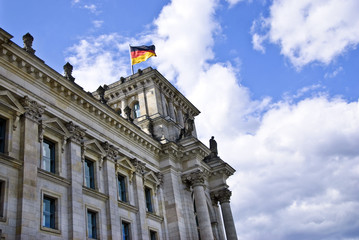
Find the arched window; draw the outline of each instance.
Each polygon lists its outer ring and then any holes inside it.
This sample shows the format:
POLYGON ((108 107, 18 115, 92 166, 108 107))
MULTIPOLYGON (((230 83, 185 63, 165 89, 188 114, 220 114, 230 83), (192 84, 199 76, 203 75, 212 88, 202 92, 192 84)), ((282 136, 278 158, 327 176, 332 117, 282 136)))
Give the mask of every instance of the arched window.
POLYGON ((140 117, 141 113, 140 115, 140 106, 138 102, 136 102, 133 107, 133 114, 134 118, 136 118, 140 117))

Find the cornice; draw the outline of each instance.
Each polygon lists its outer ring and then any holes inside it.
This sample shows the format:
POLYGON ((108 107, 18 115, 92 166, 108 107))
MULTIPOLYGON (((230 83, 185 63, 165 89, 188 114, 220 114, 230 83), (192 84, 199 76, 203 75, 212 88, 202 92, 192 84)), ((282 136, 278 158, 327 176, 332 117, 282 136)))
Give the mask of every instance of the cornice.
POLYGON ((29 54, 21 48, 9 40, 9 41, 0 45, 0 62, 6 67, 11 69, 24 80, 29 81, 37 87, 52 92, 56 93, 57 97, 76 108, 80 109, 98 120, 115 128, 123 134, 133 142, 135 142, 149 151, 158 154, 160 150, 160 144, 145 133, 140 130, 137 126, 129 123, 108 106, 99 102, 91 94, 86 92, 78 85, 68 80, 63 76, 52 69, 48 66, 40 59, 33 55, 29 54))

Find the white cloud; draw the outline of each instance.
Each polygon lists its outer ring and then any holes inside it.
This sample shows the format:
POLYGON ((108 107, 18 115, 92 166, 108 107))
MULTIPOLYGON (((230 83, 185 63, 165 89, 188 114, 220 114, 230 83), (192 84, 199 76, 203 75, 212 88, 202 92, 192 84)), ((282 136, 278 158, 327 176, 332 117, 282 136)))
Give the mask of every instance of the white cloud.
POLYGON ((94 4, 87 5, 87 4, 82 7, 88 10, 92 13, 94 14, 98 14, 99 12, 96 5, 94 4))
POLYGON ((318 62, 328 64, 333 61, 336 57, 344 53, 351 48, 355 48, 359 42, 359 15, 357 14, 359 10, 359 2, 356 0, 331 0, 327 1, 321 0, 304 0, 300 1, 294 0, 274 0, 270 8, 270 16, 266 19, 267 25, 256 29, 258 31, 265 31, 264 35, 253 31, 253 45, 255 49, 262 51, 261 44, 265 38, 270 42, 280 45, 281 49, 281 53, 289 59, 295 67, 300 68, 309 63, 314 62, 318 62))
POLYGON ((74 66, 73 75, 77 84, 84 87, 86 91, 95 91, 100 85, 112 83, 119 80, 121 76, 127 76, 127 73, 130 67, 128 52, 128 41, 116 34, 110 34, 108 35, 103 35, 96 37, 89 37, 80 41, 78 44, 71 47, 67 50, 68 57, 65 59, 68 61, 74 66))
POLYGON ((100 28, 104 22, 105 21, 99 20, 96 20, 92 21, 92 22, 95 28, 100 28))
POLYGON ((239 239, 343 239, 359 235, 359 214, 354 211, 359 205, 359 197, 356 192, 356 186, 359 182, 359 176, 357 171, 359 164, 359 150, 357 146, 359 139, 359 102, 348 103, 341 99, 329 99, 323 96, 310 99, 305 99, 295 104, 284 102, 275 104, 273 108, 265 113, 255 134, 249 135, 241 135, 218 144, 223 148, 222 152, 229 158, 238 155, 238 160, 232 163, 239 172, 230 181, 233 192, 232 203, 239 239))

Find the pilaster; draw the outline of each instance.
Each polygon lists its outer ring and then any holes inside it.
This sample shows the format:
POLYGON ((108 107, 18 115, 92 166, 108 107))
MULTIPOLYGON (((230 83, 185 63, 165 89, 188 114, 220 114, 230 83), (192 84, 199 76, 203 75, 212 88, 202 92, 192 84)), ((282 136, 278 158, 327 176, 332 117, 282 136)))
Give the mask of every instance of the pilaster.
POLYGON ((71 239, 76 239, 81 240, 86 238, 86 226, 85 211, 84 207, 82 190, 83 182, 83 171, 82 152, 81 147, 85 134, 85 130, 76 125, 72 122, 69 122, 66 126, 70 134, 68 145, 68 152, 67 161, 69 162, 68 166, 68 170, 71 183, 71 188, 69 188, 69 210, 68 208, 69 216, 69 227, 71 239))
POLYGON ((135 203, 138 208, 137 217, 137 232, 138 230, 137 238, 140 239, 147 240, 149 236, 148 237, 148 232, 146 218, 146 203, 144 191, 143 176, 145 168, 145 164, 143 162, 139 161, 136 159, 132 159, 131 161, 136 170, 134 173, 134 180, 135 200, 136 198, 135 203))
POLYGON ((40 122, 45 107, 40 105, 35 101, 30 100, 26 95, 24 98, 20 99, 20 103, 24 106, 25 111, 21 119, 21 150, 22 148, 21 159, 23 162, 22 170, 20 175, 19 186, 18 211, 18 215, 16 235, 16 239, 36 239, 36 234, 39 227, 40 212, 39 209, 40 207, 38 199, 39 198, 37 188, 37 172, 39 164, 39 158, 40 146, 38 141, 34 141, 34 139, 38 139, 39 121, 40 122))
POLYGON ((111 239, 119 239, 119 236, 121 236, 121 225, 118 207, 118 197, 116 189, 117 189, 117 180, 115 163, 114 162, 117 156, 118 152, 113 145, 108 144, 106 141, 102 146, 106 153, 104 164, 103 168, 105 173, 104 176, 106 182, 105 186, 107 194, 109 198, 107 202, 107 217, 108 231, 109 231, 108 235, 113 237, 111 239))

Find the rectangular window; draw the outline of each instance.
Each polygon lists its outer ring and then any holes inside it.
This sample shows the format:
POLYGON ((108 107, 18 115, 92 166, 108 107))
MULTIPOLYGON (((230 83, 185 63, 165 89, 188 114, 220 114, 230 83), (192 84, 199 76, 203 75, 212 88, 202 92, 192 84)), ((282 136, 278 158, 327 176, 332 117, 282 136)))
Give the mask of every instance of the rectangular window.
POLYGON ((130 223, 122 221, 122 240, 130 240, 130 223))
POLYGON ((0 218, 3 218, 5 215, 4 211, 5 199, 5 182, 0 180, 0 218))
POLYGON ((153 212, 152 199, 152 190, 150 188, 146 187, 145 188, 145 193, 146 203, 147 211, 152 213, 153 212))
POLYGON ((120 201, 127 202, 126 191, 126 178, 124 176, 120 175, 118 175, 118 183, 119 199, 120 201))
POLYGON ((87 224, 88 238, 97 239, 97 213, 89 210, 87 212, 87 219, 88 223, 87 224))
POLYGON ((44 140, 42 146, 42 151, 43 157, 42 155, 43 163, 43 169, 50 172, 55 173, 55 143, 52 142, 45 139, 44 140))
POLYGON ((95 184, 94 167, 94 162, 91 161, 86 159, 85 162, 85 186, 89 188, 95 189, 95 184))
POLYGON ((152 230, 150 230, 150 240, 157 240, 157 232, 152 230))
POLYGON ((56 199, 46 196, 44 196, 43 199, 43 213, 42 226, 48 228, 56 229, 55 215, 56 213, 56 199))
POLYGON ((6 133, 6 121, 7 120, 0 118, 0 152, 3 153, 5 152, 6 133))

